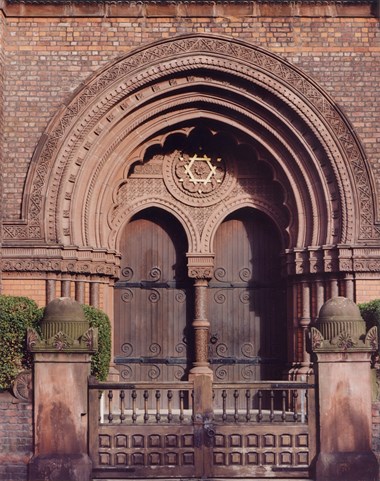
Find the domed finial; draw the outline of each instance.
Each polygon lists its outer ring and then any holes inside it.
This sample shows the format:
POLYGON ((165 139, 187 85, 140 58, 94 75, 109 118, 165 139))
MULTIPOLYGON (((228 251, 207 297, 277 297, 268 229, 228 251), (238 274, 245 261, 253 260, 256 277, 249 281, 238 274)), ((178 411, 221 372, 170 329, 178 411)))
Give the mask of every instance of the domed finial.
POLYGON ((366 335, 366 326, 358 307, 352 300, 340 296, 329 299, 321 308, 315 326, 311 328, 312 351, 325 350, 370 349, 376 349, 377 345, 377 333, 376 328, 372 328, 366 335))
POLYGON ((89 323, 85 316, 84 311, 80 303, 68 297, 61 297, 53 300, 46 306, 43 317, 41 321, 41 326, 42 340, 34 329, 28 329, 28 336, 27 341, 29 350, 34 351, 69 351, 86 350, 91 352, 97 350, 97 329, 90 328, 89 323))

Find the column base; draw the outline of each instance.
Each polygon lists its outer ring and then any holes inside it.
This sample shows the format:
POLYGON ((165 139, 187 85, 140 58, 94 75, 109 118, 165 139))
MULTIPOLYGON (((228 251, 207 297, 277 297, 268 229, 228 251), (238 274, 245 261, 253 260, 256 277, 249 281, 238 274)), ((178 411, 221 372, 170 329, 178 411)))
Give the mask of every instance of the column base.
POLYGON ((87 454, 77 454, 65 455, 54 454, 50 455, 33 456, 28 465, 28 481, 90 481, 92 478, 92 463, 87 454))
POLYGON ((316 466, 316 481, 378 481, 379 464, 373 452, 370 451, 361 453, 357 452, 329 453, 320 453, 317 459, 316 466))

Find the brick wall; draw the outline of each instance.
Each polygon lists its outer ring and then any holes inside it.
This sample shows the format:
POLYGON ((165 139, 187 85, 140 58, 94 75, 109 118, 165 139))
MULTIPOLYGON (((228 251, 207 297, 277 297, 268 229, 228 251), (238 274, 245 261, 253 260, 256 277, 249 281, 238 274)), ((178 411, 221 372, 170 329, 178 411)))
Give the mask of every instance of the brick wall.
POLYGON ((9 39, 6 52, 5 113, 6 118, 5 131, 5 181, 7 218, 14 219, 20 218, 23 184, 31 157, 42 132, 61 104, 71 97, 75 89, 93 73, 112 60, 148 43, 181 34, 211 32, 245 40, 281 55, 313 77, 321 86, 327 90, 344 110, 364 144, 368 158, 373 167, 374 178, 380 191, 380 165, 375 145, 380 135, 380 102, 377 94, 380 90, 380 30, 378 21, 372 17, 366 17, 361 10, 353 10, 355 17, 328 17, 326 11, 318 11, 318 6, 310 6, 309 17, 290 15, 281 17, 281 8, 277 5, 264 12, 245 14, 245 6, 235 6, 236 11, 218 15, 218 9, 201 17, 198 9, 192 15, 174 16, 172 10, 151 5, 151 10, 134 12, 129 9, 101 17, 89 7, 82 6, 81 17, 71 12, 71 16, 37 16, 51 12, 42 7, 24 6, 23 14, 36 16, 17 16, 20 12, 9 11, 7 21, 9 39))
MULTIPOLYGON (((372 429, 372 448, 380 464, 380 403, 379 401, 372 403, 372 418, 373 422, 372 429)), ((380 480, 380 475, 379 478, 380 480)))
MULTIPOLYGON (((4 73, 5 65, 4 46, 6 34, 6 30, 4 14, 0 10, 0 226, 3 218, 3 206, 4 202, 3 195, 3 166, 4 162, 3 155, 3 136, 4 126, 3 109, 4 73)), ((0 260, 1 260, 2 233, 2 229, 0 229, 0 260)), ((2 291, 2 273, 0 269, 0 295, 2 291)))
POLYGON ((33 434, 32 429, 32 404, 28 403, 20 402, 8 393, 0 393, 0 481, 25 481, 27 478, 27 464, 32 454, 32 439, 33 434))

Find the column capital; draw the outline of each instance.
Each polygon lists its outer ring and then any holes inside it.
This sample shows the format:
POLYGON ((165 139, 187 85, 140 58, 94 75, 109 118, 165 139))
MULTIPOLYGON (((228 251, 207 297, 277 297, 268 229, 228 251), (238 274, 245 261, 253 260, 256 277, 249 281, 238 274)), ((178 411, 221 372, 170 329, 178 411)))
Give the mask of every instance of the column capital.
POLYGON ((188 263, 188 277, 196 279, 211 279, 213 275, 214 261, 214 254, 187 253, 188 263))

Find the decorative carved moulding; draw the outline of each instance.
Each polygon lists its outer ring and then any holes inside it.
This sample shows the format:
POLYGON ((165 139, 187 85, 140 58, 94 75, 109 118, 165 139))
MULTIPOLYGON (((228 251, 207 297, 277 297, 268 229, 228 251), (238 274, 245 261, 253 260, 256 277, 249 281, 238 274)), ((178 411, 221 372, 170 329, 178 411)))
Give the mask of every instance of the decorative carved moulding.
POLYGON ((322 246, 316 247, 315 246, 302 249, 287 250, 283 262, 283 275, 290 275, 315 274, 336 273, 370 272, 373 273, 380 272, 380 253, 379 249, 367 247, 329 246, 322 246))
MULTIPOLYGON (((163 123, 169 129, 179 122, 189 122, 189 117, 199 118, 198 101, 219 123, 251 126, 253 121, 260 124, 260 145, 276 145, 276 154, 292 176, 286 183, 294 186, 293 180, 299 181, 306 211, 310 216, 308 231, 295 236, 290 246, 300 245, 301 239, 307 239, 307 245, 319 242, 326 244, 351 243, 356 239, 379 239, 380 234, 375 225, 371 184, 364 152, 348 121, 327 94, 310 78, 280 57, 251 44, 212 35, 188 35, 150 44, 119 59, 89 79, 64 108, 58 112, 40 141, 28 175, 25 208, 26 222, 25 226, 6 224, 3 238, 8 242, 37 239, 66 244, 81 244, 117 248, 118 233, 125 220, 122 216, 123 207, 110 214, 110 206, 116 202, 116 207, 125 205, 132 182, 124 185, 104 183, 104 172, 114 169, 116 179, 122 178, 127 147, 141 149, 138 143, 162 134, 163 123), (273 123, 273 115, 278 109, 293 126, 297 117, 301 126, 306 118, 312 138, 317 137, 315 144, 308 145, 302 130, 295 127, 285 135, 282 128, 272 131, 281 119, 273 123), (316 153, 301 162, 295 156, 281 155, 283 145, 293 145, 294 140, 303 151, 316 153), (310 162, 319 176, 304 179, 310 162), (217 93, 217 97, 198 92, 198 84, 217 93), (324 185, 326 190, 323 194, 315 186, 324 185), (185 87, 193 96, 182 95, 185 87), (241 107, 249 98, 249 108, 241 107), (319 223, 321 215, 329 221, 319 223), (41 230, 35 233, 29 231, 32 227, 41 230), (77 205, 83 206, 81 218, 77 205), (255 113, 260 104, 260 116, 255 113), (161 114, 165 120, 159 121, 161 114)), ((153 181, 171 194, 178 205, 178 198, 198 207, 206 198, 208 205, 217 205, 233 188, 234 176, 229 177, 231 166, 223 155, 213 157, 212 152, 191 152, 189 157, 166 165, 170 183, 159 182, 160 170, 152 170, 146 184, 153 181)), ((164 208, 172 209, 163 193, 160 199, 164 208)), ((138 168, 129 180, 136 180, 142 173, 138 168)), ((192 3, 185 6, 209 5, 216 8, 216 4, 192 3)), ((295 227, 304 225, 302 218, 295 227)), ((176 2, 164 5, 177 7, 176 2)))
POLYGON ((188 277, 196 279, 211 279, 213 275, 214 261, 214 256, 211 254, 188 254, 188 277))
POLYGON ((373 326, 365 336, 358 336, 344 330, 340 332, 330 340, 324 338, 321 332, 316 327, 311 327, 310 334, 310 338, 312 350, 316 353, 320 352, 355 351, 376 351, 378 348, 378 342, 377 327, 373 326))
POLYGON ((30 352, 84 352, 96 352, 98 348, 98 332, 97 328, 90 328, 77 339, 74 339, 61 330, 48 339, 42 339, 34 328, 28 328, 27 333, 27 347, 30 352))
POLYGON ((18 272, 41 273, 66 273, 72 275, 88 275, 100 277, 117 278, 119 275, 119 269, 120 257, 113 252, 97 251, 86 249, 80 250, 76 248, 67 249, 31 248, 30 249, 20 248, 21 249, 3 247, 3 254, 0 263, 0 268, 2 272, 14 273, 18 272))
POLYGON ((21 401, 28 402, 32 402, 33 398, 33 391, 32 372, 29 370, 24 370, 19 373, 15 379, 12 385, 12 391, 16 398, 21 401))

